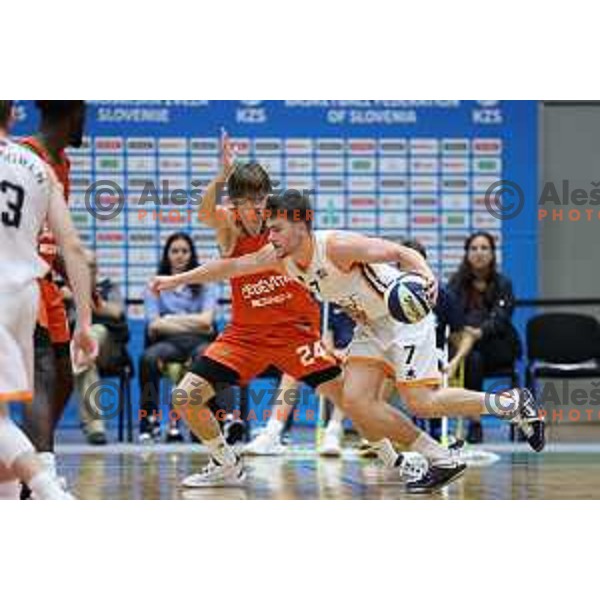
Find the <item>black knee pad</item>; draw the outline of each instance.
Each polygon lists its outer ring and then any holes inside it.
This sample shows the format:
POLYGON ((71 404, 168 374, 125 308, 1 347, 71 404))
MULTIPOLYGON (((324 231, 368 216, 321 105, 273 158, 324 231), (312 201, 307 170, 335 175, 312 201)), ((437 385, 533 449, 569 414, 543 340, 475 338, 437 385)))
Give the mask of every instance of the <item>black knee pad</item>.
POLYGON ((313 373, 301 379, 301 381, 313 389, 317 388, 319 386, 324 383, 326 383, 335 379, 341 375, 342 371, 341 367, 337 366, 334 366, 315 373, 313 373))
POLYGON ((201 356, 193 362, 189 372, 202 378, 211 384, 216 393, 226 388, 239 385, 240 378, 239 373, 229 367, 210 358, 205 356, 201 356))

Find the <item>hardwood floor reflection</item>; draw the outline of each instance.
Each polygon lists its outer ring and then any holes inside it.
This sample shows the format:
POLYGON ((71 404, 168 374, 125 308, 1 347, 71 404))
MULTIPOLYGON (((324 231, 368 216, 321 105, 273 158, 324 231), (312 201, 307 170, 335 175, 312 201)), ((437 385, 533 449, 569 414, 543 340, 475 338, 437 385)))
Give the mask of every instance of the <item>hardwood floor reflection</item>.
MULTIPOLYGON (((249 476, 243 488, 184 490, 178 485, 184 476, 201 468, 207 461, 206 454, 185 450, 180 451, 150 452, 143 448, 121 451, 116 447, 105 453, 94 453, 87 449, 79 454, 73 448, 59 456, 61 474, 66 475, 72 490, 80 499, 188 499, 199 500, 222 499, 412 499, 397 482, 390 478, 372 461, 357 458, 325 459, 312 455, 246 458, 249 476)), ((494 464, 470 467, 465 476, 446 491, 426 498, 437 499, 600 499, 600 448, 598 452, 554 452, 537 455, 527 452, 503 452, 494 464)))

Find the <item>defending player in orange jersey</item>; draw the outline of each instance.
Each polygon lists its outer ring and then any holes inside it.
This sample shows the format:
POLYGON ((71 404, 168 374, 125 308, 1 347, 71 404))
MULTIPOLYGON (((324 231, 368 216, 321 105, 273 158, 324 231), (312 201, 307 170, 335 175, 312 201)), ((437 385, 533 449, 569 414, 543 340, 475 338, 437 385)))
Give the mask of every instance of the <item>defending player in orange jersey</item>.
MULTIPOLYGON (((212 459, 206 470, 183 481, 186 487, 239 484, 245 476, 242 464, 225 441, 213 416, 200 408, 215 396, 215 390, 222 386, 244 384, 272 366, 315 388, 324 380, 333 378, 341 372, 336 360, 321 343, 319 304, 303 286, 274 271, 232 279, 232 321, 220 337, 195 361, 187 378, 194 378, 200 394, 198 405, 179 411, 192 430, 209 448, 212 459)), ((216 230, 218 244, 222 256, 235 257, 258 251, 268 243, 268 233, 262 215, 272 186, 268 174, 260 165, 253 163, 234 166, 230 156, 225 162, 224 172, 208 187, 201 207, 209 225, 216 230), (217 205, 217 198, 227 183, 230 207, 217 205)))

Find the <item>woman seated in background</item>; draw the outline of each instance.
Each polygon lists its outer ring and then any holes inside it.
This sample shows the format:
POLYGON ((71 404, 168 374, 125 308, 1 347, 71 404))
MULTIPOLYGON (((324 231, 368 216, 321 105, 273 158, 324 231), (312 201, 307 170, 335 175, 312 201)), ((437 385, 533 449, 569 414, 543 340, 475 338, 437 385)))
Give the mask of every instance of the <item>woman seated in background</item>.
MULTIPOLYGON (((162 370, 165 365, 172 362, 185 362, 193 355, 201 351, 214 338, 213 325, 220 292, 217 285, 202 285, 182 286, 172 291, 162 292, 158 298, 147 290, 144 297, 147 338, 147 345, 140 360, 139 373, 141 392, 141 408, 145 415, 140 421, 140 441, 145 442, 156 440, 160 437, 160 412, 169 413, 170 404, 161 406, 159 393, 162 370)), ((180 232, 172 235, 167 240, 158 271, 158 275, 171 275, 194 269, 198 266, 196 251, 192 239, 185 233, 180 232)), ((165 441, 174 442, 184 440, 176 422, 171 420, 165 441)))
MULTIPOLYGON (((483 390, 484 378, 501 370, 512 367, 521 354, 521 347, 518 335, 511 320, 515 304, 512 283, 508 278, 497 271, 495 241, 491 233, 479 231, 469 236, 465 243, 465 254, 459 269, 450 279, 450 287, 454 293, 464 312, 465 336, 460 352, 449 364, 449 375, 453 376, 464 356, 464 388, 475 390, 483 390)), ((468 429, 467 440, 472 443, 478 443, 484 440, 480 421, 470 421, 468 429)))

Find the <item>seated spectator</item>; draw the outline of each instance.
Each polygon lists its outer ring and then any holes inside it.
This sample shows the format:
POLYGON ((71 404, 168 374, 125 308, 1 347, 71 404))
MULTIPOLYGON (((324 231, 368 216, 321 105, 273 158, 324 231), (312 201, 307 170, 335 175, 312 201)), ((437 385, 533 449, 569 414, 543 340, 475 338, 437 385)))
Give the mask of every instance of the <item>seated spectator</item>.
MULTIPOLYGON (((465 245, 465 254, 459 269, 450 279, 450 287, 456 296, 464 314, 466 335, 461 354, 465 357, 464 378, 464 387, 475 390, 483 390, 484 378, 500 369, 511 367, 521 355, 521 347, 518 335, 511 321, 515 303, 511 280, 497 271, 495 240, 489 232, 476 232, 467 238, 465 245)), ((480 421, 470 421, 468 431, 467 440, 474 443, 483 441, 483 434, 480 421)), ((450 368, 451 374, 456 370, 457 363, 451 361, 450 368)))
MULTIPOLYGON (((79 412, 82 429, 89 443, 93 445, 103 445, 107 443, 106 431, 101 409, 101 399, 93 396, 98 392, 99 370, 108 366, 115 357, 122 356, 123 346, 128 342, 128 329, 125 317, 124 300, 117 286, 108 278, 98 281, 96 259, 93 252, 87 251, 87 258, 92 281, 93 319, 92 334, 98 343, 99 352, 95 363, 74 370, 74 385, 78 400, 79 412)), ((72 306, 72 295, 68 287, 63 287, 63 294, 69 305, 70 317, 74 317, 72 306)))
MULTIPOLYGON (((140 421, 140 442, 156 441, 160 436, 159 406, 168 412, 168 407, 161 407, 159 393, 162 370, 168 362, 185 362, 208 345, 214 337, 213 324, 220 292, 218 285, 191 285, 164 292, 157 297, 147 290, 144 298, 147 333, 147 346, 140 360, 139 373, 141 392, 141 407, 146 416, 140 421)), ((170 236, 164 248, 163 255, 158 271, 158 275, 172 275, 196 268, 198 264, 195 248, 192 240, 187 234, 179 232, 170 236)), ((170 421, 166 441, 175 442, 183 440, 177 421, 170 421)))

